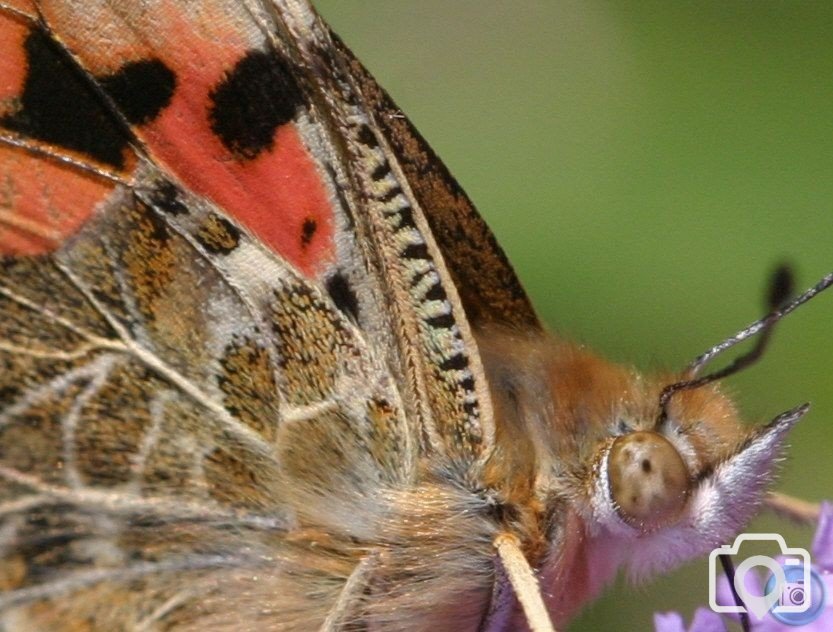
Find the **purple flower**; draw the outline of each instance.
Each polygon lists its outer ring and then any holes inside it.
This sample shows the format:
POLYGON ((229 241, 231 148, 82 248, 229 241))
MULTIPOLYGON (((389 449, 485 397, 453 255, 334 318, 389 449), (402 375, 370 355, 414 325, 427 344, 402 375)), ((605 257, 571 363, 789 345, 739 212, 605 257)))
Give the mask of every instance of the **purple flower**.
MULTIPOLYGON (((823 632, 833 630, 833 504, 824 501, 821 506, 819 521, 812 547, 812 567, 823 581, 828 597, 822 614, 812 622, 800 626, 801 632, 823 632)), ((721 616, 705 608, 699 608, 695 613, 690 627, 686 629, 682 616, 676 613, 656 613, 654 619, 656 632, 724 632, 726 628, 721 616)), ((751 629, 755 632, 794 632, 799 628, 779 622, 768 612, 761 621, 750 612, 751 629)), ((724 575, 718 578, 715 598, 720 605, 731 605, 735 603, 728 580, 724 575)), ((764 589, 761 576, 754 572, 749 572, 743 578, 746 589, 750 594, 762 596, 764 589)), ((738 621, 738 614, 725 615, 738 621)), ((779 557, 775 560, 782 564, 783 558, 779 557)))
POLYGON ((812 551, 814 562, 818 567, 829 574, 833 572, 833 505, 827 502, 823 502, 821 508, 821 512, 817 529, 812 546, 812 551))
POLYGON ((721 617, 716 613, 706 608, 698 608, 695 612, 693 620, 690 628, 686 629, 682 616, 676 612, 660 613, 655 613, 654 618, 655 628, 656 632, 726 632, 726 626, 721 617))

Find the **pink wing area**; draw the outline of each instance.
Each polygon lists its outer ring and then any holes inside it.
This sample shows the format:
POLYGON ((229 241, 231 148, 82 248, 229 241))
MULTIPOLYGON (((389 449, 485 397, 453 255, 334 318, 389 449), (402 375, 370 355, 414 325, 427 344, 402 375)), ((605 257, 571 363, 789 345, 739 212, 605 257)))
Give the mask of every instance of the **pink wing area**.
MULTIPOLYGON (((45 144, 57 154, 80 154, 89 164, 129 172, 131 148, 136 147, 195 193, 213 201, 309 278, 318 276, 335 261, 332 199, 298 127, 306 105, 290 69, 239 5, 220 2, 194 7, 175 2, 159 2, 152 12, 140 4, 119 10, 103 2, 89 2, 81 12, 73 3, 46 2, 41 6, 46 26, 11 14, 5 16, 0 41, 0 126, 37 144, 45 144), (66 76, 74 71, 76 80, 62 94, 47 85, 50 72, 66 76), (46 30, 57 33, 64 50, 47 40, 46 30)), ((12 157, 14 165, 3 172, 13 174, 14 186, 7 183, 0 251, 8 254, 49 252, 77 230, 88 219, 109 187, 61 168, 29 169, 19 150, 12 157), (61 204, 48 202, 55 196, 41 185, 45 177, 56 185, 61 204)))
POLYGON ((0 146, 0 171, 3 175, 0 188, 0 255, 22 256, 42 254, 54 250, 85 223, 93 213, 97 205, 108 197, 113 188, 113 184, 103 180, 89 177, 72 168, 27 154, 17 149, 0 146))
MULTIPOLYGON (((53 250, 83 225, 93 212, 96 205, 108 196, 112 189, 112 184, 99 178, 95 178, 52 160, 46 160, 24 149, 8 146, 0 146, 0 171, 3 175, 0 185, 0 255, 35 255, 53 250)), ((29 25, 18 19, 0 14, 0 116, 9 119, 19 107, 27 76, 26 44, 30 31, 29 25)))

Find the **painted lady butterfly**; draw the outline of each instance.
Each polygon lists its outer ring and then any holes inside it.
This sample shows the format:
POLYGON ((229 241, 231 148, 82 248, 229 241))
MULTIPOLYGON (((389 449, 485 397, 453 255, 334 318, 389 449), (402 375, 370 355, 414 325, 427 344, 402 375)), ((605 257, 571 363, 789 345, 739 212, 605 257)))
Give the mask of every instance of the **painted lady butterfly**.
MULTIPOLYGON (((730 538, 758 507, 784 435, 805 410, 802 406, 751 432, 741 426, 730 401, 709 384, 693 383, 702 363, 679 374, 645 378, 545 333, 505 256, 461 189, 384 91, 305 2, 248 0, 89 2, 8 0, 0 4, 0 360, 0 623, 8 630, 219 629, 331 630, 550 629, 549 617, 562 626, 623 564, 643 571, 668 568, 730 538)), ((737 337, 745 339, 776 321, 783 310, 737 337)), ((789 310, 832 281, 828 277, 789 310)))

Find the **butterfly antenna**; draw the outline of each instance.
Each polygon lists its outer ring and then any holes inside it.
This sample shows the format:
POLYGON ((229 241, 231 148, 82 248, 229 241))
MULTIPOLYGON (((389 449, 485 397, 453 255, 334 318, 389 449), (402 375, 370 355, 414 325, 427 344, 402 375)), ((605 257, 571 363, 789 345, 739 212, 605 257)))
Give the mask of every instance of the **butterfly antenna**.
POLYGON ((734 583, 735 577, 735 569, 730 555, 723 554, 718 556, 729 583, 730 588, 736 605, 741 608, 739 613, 741 626, 744 632, 750 632, 751 626, 749 616, 744 603, 737 590, 734 583))
POLYGON ((542 598, 538 582, 526 558, 521 549, 517 537, 511 534, 504 533, 497 536, 493 543, 496 549, 517 598, 521 605, 531 632, 556 632, 554 628, 542 598))
POLYGON ((767 295, 769 313, 764 317, 752 323, 732 336, 717 344, 694 360, 688 367, 688 374, 696 376, 703 367, 723 352, 752 337, 759 334, 758 341, 749 352, 737 358, 726 367, 700 377, 695 377, 666 386, 660 394, 660 411, 659 423, 668 418, 667 405, 672 396, 679 391, 697 388, 734 374, 753 364, 762 356, 768 345, 774 325, 786 316, 821 292, 833 285, 833 273, 824 276, 820 281, 792 300, 787 300, 792 293, 793 277, 791 269, 783 264, 773 274, 767 295))

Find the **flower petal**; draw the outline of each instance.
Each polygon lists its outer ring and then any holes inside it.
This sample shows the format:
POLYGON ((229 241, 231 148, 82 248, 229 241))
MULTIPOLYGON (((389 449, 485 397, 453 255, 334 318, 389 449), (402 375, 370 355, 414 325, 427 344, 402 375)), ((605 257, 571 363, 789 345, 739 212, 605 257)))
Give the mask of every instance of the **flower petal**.
POLYGON ((720 616, 716 613, 706 608, 698 608, 695 613, 689 632, 725 632, 727 629, 726 625, 720 616))
POLYGON ((812 546, 813 560, 816 566, 827 571, 833 571, 833 504, 824 501, 821 505, 821 511, 818 525, 812 546))
POLYGON ((667 612, 665 613, 655 613, 654 618, 655 632, 686 632, 682 616, 676 612, 667 612))

